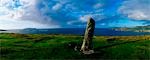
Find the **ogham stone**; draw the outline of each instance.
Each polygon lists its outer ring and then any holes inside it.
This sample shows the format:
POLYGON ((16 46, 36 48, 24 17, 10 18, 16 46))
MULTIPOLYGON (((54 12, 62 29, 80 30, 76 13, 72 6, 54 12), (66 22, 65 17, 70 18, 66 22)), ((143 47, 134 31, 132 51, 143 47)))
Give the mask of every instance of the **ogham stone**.
POLYGON ((83 41, 81 48, 81 52, 84 54, 91 54, 95 52, 91 49, 93 49, 92 46, 92 40, 94 33, 95 25, 95 21, 91 18, 89 18, 87 24, 85 33, 83 41))

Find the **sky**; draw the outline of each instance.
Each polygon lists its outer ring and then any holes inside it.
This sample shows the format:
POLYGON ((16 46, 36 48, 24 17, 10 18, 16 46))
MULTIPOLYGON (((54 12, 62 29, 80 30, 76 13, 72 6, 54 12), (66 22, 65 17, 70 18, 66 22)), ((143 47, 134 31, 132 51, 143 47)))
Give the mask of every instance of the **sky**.
POLYGON ((150 0, 0 0, 0 29, 15 29, 34 28, 84 28, 89 17, 92 17, 96 22, 96 28, 102 28, 121 27, 126 27, 143 26, 150 25, 150 0))

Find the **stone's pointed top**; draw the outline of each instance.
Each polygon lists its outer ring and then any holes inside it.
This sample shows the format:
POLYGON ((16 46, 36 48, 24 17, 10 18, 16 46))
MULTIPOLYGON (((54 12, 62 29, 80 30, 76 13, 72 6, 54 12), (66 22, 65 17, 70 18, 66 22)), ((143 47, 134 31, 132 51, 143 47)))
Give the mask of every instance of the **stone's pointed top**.
POLYGON ((93 18, 92 17, 88 17, 88 22, 95 22, 93 18))
POLYGON ((94 19, 92 17, 88 17, 89 20, 94 19))

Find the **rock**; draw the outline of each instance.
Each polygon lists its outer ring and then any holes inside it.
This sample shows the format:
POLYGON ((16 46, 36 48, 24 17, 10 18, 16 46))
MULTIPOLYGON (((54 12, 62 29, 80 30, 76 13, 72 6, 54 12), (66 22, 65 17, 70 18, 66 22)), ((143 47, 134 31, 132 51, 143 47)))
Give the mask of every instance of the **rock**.
POLYGON ((89 51, 84 51, 81 53, 86 54, 93 54, 94 52, 94 50, 87 50, 89 51))
POLYGON ((86 54, 90 54, 94 53, 94 50, 91 49, 93 49, 92 46, 92 40, 94 33, 95 25, 95 21, 91 18, 89 18, 86 29, 83 41, 81 48, 80 52, 81 50, 82 52, 82 53, 86 54))

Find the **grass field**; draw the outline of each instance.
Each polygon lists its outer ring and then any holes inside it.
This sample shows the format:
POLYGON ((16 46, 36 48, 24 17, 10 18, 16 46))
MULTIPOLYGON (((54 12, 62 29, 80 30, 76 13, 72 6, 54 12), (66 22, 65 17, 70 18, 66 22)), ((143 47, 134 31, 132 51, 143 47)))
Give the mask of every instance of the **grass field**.
POLYGON ((57 35, 31 34, 0 34, 0 60, 13 60, 11 59, 26 60, 34 59, 38 60, 51 59, 61 59, 59 60, 66 59, 90 59, 88 60, 95 59, 101 59, 108 60, 106 59, 121 60, 125 60, 129 59, 136 60, 150 60, 150 36, 146 35, 147 36, 94 36, 93 40, 93 44, 95 53, 91 55, 83 55, 79 50, 82 43, 83 37, 84 36, 70 35, 57 35), (74 48, 75 46, 76 48, 76 49, 74 48))

